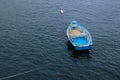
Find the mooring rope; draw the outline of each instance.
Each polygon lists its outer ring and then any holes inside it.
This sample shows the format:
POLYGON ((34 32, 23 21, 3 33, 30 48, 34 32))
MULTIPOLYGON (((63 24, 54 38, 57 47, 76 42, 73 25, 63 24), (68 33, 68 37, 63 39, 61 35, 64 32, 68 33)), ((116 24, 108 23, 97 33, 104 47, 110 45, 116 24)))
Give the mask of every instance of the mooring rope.
MULTIPOLYGON (((34 71, 42 69, 43 67, 42 68, 40 67, 33 69, 20 73, 18 73, 14 75, 12 75, 5 77, 0 78, 0 80, 3 80, 15 77, 20 76, 31 72, 35 72, 34 71)), ((49 66, 49 65, 50 64, 46 65, 49 66)))

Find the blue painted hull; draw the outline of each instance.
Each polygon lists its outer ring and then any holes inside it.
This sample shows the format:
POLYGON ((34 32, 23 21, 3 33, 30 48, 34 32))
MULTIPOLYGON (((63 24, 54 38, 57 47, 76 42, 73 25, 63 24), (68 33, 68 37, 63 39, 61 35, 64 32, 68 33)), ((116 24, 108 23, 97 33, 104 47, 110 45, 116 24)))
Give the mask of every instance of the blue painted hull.
POLYGON ((92 49, 91 46, 83 46, 85 47, 74 46, 75 50, 79 51, 82 50, 91 50, 92 49))
POLYGON ((83 27, 80 25, 82 24, 80 24, 76 21, 72 21, 69 26, 66 32, 69 40, 75 49, 76 50, 78 51, 83 50, 91 50, 92 40, 90 33, 83 27), (85 34, 81 36, 81 35, 78 34, 80 33, 73 35, 75 36, 71 36, 71 31, 75 31, 76 30, 82 32, 81 34, 85 34), (73 27, 73 23, 75 25, 76 23, 76 28, 74 25, 73 27))

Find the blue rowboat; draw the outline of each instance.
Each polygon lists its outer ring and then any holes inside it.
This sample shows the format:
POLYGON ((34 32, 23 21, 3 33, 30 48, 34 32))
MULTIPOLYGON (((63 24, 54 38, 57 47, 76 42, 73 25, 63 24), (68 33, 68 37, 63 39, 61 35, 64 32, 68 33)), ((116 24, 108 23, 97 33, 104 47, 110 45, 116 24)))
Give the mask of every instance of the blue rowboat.
POLYGON ((90 34, 87 30, 86 28, 85 28, 80 24, 76 21, 72 21, 66 31, 67 36, 70 42, 73 46, 75 49, 76 50, 78 51, 83 50, 90 50, 93 43, 92 42, 92 38, 90 34))

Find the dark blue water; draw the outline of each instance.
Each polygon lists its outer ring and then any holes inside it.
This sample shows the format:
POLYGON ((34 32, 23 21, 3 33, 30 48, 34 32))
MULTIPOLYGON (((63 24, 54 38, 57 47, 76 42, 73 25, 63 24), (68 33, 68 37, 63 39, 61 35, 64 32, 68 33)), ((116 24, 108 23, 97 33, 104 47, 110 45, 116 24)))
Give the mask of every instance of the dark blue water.
POLYGON ((0 0, 0 80, 119 80, 120 78, 120 0, 63 0, 0 0), (76 20, 82 24, 82 25, 88 29, 92 36, 94 45, 92 50, 88 52, 75 52, 71 47, 68 42, 66 34, 66 29, 72 20, 76 20), (59 13, 60 9, 64 9, 64 14, 62 15, 59 13))

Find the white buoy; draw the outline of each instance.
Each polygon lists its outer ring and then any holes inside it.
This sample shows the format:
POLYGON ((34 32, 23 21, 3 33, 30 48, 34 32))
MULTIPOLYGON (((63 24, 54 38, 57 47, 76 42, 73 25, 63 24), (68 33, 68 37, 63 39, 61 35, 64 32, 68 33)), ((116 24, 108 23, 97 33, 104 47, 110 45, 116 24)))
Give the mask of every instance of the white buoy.
POLYGON ((61 9, 60 12, 62 14, 65 12, 61 9))

